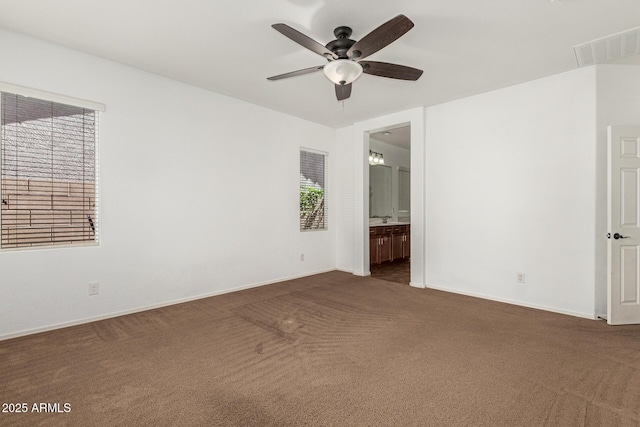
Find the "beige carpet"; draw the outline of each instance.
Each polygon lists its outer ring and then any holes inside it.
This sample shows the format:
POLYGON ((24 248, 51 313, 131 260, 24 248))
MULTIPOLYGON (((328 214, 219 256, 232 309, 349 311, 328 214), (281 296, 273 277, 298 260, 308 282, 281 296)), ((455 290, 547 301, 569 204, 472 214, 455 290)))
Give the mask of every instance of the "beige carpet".
POLYGON ((48 403, 70 404, 71 413, 0 413, 0 425, 136 426, 141 425, 326 426, 638 426, 640 422, 640 326, 610 327, 603 323, 430 290, 417 289, 371 278, 359 278, 342 272, 333 272, 52 332, 0 342, 0 403, 48 403))

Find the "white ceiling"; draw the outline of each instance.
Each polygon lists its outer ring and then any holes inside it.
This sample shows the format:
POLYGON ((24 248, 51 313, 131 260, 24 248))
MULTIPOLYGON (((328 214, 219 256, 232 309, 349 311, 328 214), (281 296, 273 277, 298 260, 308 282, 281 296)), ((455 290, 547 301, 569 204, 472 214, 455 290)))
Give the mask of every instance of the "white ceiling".
POLYGON ((411 139, 410 134, 411 127, 407 125, 408 126, 402 126, 395 128, 387 129, 383 131, 371 133, 369 137, 378 141, 403 148, 410 151, 410 143, 411 139))
POLYGON ((125 1, 81 0, 1 0, 0 27, 43 39, 332 127, 346 126, 355 122, 423 105, 430 105, 574 69, 577 65, 572 46, 635 27, 640 26, 640 1, 636 0, 410 0, 208 0, 131 0, 125 1), (415 83, 365 75, 353 84, 352 97, 343 103, 336 101, 332 84, 320 72, 278 81, 267 81, 266 77, 326 63, 323 58, 301 47, 271 28, 271 23, 284 22, 323 44, 333 40, 333 29, 342 24, 353 28, 352 39, 357 40, 379 25, 401 12, 414 21, 415 27, 400 39, 367 59, 397 63, 423 69, 425 74, 415 83))

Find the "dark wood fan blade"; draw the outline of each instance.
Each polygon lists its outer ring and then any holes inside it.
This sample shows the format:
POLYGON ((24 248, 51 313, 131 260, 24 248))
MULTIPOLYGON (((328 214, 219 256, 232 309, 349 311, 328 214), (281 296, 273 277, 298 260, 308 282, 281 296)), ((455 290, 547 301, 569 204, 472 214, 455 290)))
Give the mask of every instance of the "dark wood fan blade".
POLYGON ((337 55, 332 52, 324 46, 309 37, 287 25, 282 23, 272 24, 272 27, 295 42, 308 49, 322 56, 327 57, 327 56, 333 59, 337 59, 337 55))
POLYGON ((423 70, 396 64, 373 61, 363 61, 359 62, 363 67, 363 73, 390 78, 405 80, 410 80, 414 81, 420 78, 423 73, 423 70))
POLYGON ((338 101, 341 101, 346 99, 350 97, 351 93, 352 85, 350 82, 349 84, 343 85, 336 84, 335 87, 336 96, 338 101))
POLYGON ((302 75, 318 71, 323 69, 325 65, 320 65, 322 66, 317 66, 299 70, 278 75, 270 77, 266 78, 272 81, 302 75))
POLYGON ((396 40, 410 30, 415 25, 410 19, 403 15, 399 15, 380 26, 358 41, 347 51, 347 56, 355 60, 360 60, 378 51, 396 40))

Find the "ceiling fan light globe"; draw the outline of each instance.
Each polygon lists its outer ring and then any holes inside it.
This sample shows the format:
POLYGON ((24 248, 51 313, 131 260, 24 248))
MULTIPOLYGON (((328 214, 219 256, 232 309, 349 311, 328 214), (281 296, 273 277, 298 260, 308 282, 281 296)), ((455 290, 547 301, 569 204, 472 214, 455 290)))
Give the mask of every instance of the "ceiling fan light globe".
POLYGON ((346 59, 340 59, 327 63, 323 68, 323 72, 328 79, 335 84, 342 85, 350 84, 362 75, 363 69, 361 65, 354 61, 346 59))

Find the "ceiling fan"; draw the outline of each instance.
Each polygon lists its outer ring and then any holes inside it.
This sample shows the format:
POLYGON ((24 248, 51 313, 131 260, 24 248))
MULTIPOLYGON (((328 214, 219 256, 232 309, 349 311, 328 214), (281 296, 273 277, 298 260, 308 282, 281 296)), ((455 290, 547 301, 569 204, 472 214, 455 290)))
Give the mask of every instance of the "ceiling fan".
POLYGON ((353 30, 346 26, 337 27, 334 31, 335 39, 324 46, 307 36, 287 25, 282 23, 273 24, 272 27, 293 41, 327 59, 328 64, 303 69, 274 76, 267 78, 272 81, 311 73, 322 70, 327 78, 334 83, 336 96, 339 101, 349 98, 351 94, 352 83, 364 73, 378 76, 403 80, 416 80, 423 74, 422 70, 401 65, 383 62, 371 61, 362 61, 367 57, 392 43, 413 28, 414 24, 410 19, 401 14, 379 26, 357 42, 349 38, 353 30))

